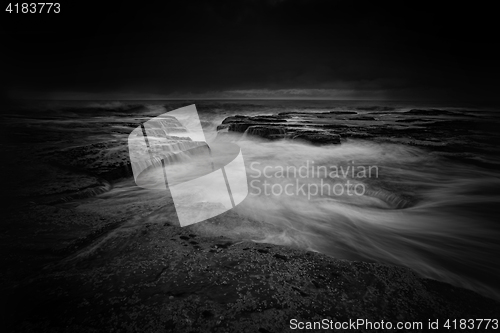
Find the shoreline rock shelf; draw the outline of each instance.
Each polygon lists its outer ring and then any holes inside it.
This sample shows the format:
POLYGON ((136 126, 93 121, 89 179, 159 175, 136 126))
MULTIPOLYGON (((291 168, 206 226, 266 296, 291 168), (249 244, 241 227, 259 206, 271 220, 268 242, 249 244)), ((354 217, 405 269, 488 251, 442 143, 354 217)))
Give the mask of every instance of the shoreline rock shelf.
MULTIPOLYGON (((21 283, 14 294, 9 297, 12 319, 22 327, 40 332, 61 329, 76 331, 113 331, 220 332, 290 332, 290 320, 296 318, 302 321, 320 321, 325 318, 334 322, 354 320, 362 318, 372 321, 421 321, 425 326, 430 318, 494 318, 500 311, 500 304, 470 291, 432 280, 420 278, 407 268, 395 266, 335 259, 325 255, 282 246, 244 241, 223 237, 203 237, 203 225, 181 228, 171 225, 146 223, 129 238, 118 237, 104 245, 99 251, 82 257, 73 256, 26 283, 21 283)), ((200 224, 214 223, 207 221, 200 224)))
MULTIPOLYGON (((271 140, 287 139, 308 141, 313 144, 339 144, 341 141, 341 136, 328 129, 328 127, 322 124, 317 125, 311 124, 306 120, 299 122, 292 118, 284 119, 292 116, 294 117, 298 114, 292 113, 283 113, 276 116, 255 116, 251 117, 239 116, 228 117, 217 127, 218 133, 233 132, 256 136, 266 139, 271 140)), ((312 114, 307 114, 309 118, 312 114)))

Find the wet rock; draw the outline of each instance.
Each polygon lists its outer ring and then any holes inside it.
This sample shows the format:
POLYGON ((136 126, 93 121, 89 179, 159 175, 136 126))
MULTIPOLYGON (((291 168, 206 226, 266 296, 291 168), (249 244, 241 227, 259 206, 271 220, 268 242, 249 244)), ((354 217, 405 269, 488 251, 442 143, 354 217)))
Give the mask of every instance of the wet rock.
POLYGON ((369 106, 365 107, 357 107, 358 110, 371 111, 391 111, 396 110, 392 107, 382 106, 369 106))
POLYGON ((339 115, 344 115, 357 114, 357 112, 355 111, 328 111, 330 112, 326 112, 324 113, 339 115))
POLYGON ((277 116, 257 116, 253 117, 249 117, 248 120, 255 122, 265 122, 270 123, 268 122, 275 123, 286 123, 287 121, 287 120, 277 116))
MULTIPOLYGON (((210 253, 165 240, 182 234, 184 230, 178 227, 165 228, 153 225, 148 233, 132 241, 122 236, 109 238, 103 245, 102 256, 79 256, 43 271, 36 278, 20 282, 18 288, 5 299, 10 305, 6 314, 8 328, 18 331, 48 332, 61 330, 90 331, 97 327, 101 331, 140 331, 147 327, 149 331, 164 331, 168 329, 177 332, 207 331, 250 332, 290 332, 290 318, 303 318, 309 321, 318 321, 324 318, 335 321, 364 318, 374 321, 420 321, 427 323, 429 319, 460 318, 495 318, 500 311, 500 304, 472 292, 435 281, 420 278, 406 268, 394 266, 334 259, 325 255, 280 246, 255 243, 246 241, 235 243, 225 250, 210 253), (275 254, 265 256, 262 252, 275 254)), ((203 249, 220 242, 220 237, 206 237, 199 235, 197 240, 203 249)))
POLYGON ((449 116, 452 115, 459 115, 455 112, 449 111, 447 110, 433 109, 414 109, 404 112, 404 114, 411 115, 436 116, 445 115, 449 116))
POLYGON ((249 126, 246 132, 247 135, 253 135, 268 139, 274 139, 283 138, 286 133, 286 132, 285 128, 281 127, 267 126, 249 126))
POLYGON ((235 115, 225 118, 222 122, 222 124, 231 123, 235 122, 242 121, 248 118, 248 117, 240 115, 235 115))
POLYGON ((373 121, 377 120, 376 118, 369 116, 357 116, 359 117, 354 117, 350 118, 350 120, 367 121, 373 121))
POLYGON ((313 132, 311 133, 301 133, 293 137, 294 140, 304 140, 314 144, 339 144, 341 143, 341 139, 340 135, 336 134, 328 133, 321 133, 313 132))
POLYGON ((287 261, 288 259, 289 258, 285 256, 280 254, 275 254, 274 257, 287 261))
MULTIPOLYGON (((340 135, 335 133, 319 131, 329 127, 337 128, 339 125, 324 124, 320 123, 316 124, 313 120, 304 120, 300 123, 292 122, 288 122, 286 118, 293 117, 299 115, 315 118, 319 118, 322 113, 314 114, 297 113, 291 112, 289 113, 282 113, 277 116, 239 117, 227 117, 218 128, 219 131, 224 131, 242 133, 267 139, 272 140, 287 138, 306 141, 315 144, 336 144, 340 143, 340 135), (307 126, 311 130, 303 130, 307 126), (318 131, 313 129, 318 127, 318 131)), ((324 112, 326 115, 337 111, 324 112)), ((351 113, 349 110, 345 112, 351 113)))
POLYGON ((231 132, 238 132, 242 133, 247 131, 249 129, 253 128, 253 131, 259 131, 259 133, 253 135, 263 135, 264 138, 270 135, 269 131, 273 131, 272 135, 273 134, 281 134, 278 132, 276 133, 272 130, 264 130, 264 128, 271 128, 287 122, 287 120, 277 116, 256 116, 252 117, 238 116, 233 116, 225 119, 222 122, 217 128, 218 132, 219 131, 227 130, 231 132))
POLYGON ((253 126, 253 123, 246 123, 240 122, 242 123, 237 122, 239 123, 233 123, 229 124, 228 130, 233 132, 237 132, 244 133, 249 127, 253 126))

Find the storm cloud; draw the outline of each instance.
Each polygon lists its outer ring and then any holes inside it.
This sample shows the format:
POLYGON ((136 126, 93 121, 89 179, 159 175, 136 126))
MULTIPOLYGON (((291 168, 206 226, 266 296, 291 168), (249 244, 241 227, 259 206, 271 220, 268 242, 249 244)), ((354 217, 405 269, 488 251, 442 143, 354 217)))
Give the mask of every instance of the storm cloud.
POLYGON ((497 100, 500 53, 495 38, 497 31, 492 8, 453 5, 448 7, 419 3, 383 2, 305 1, 294 0, 276 1, 245 0, 241 1, 188 1, 161 4, 105 5, 63 4, 60 16, 6 16, 1 32, 6 48, 2 55, 8 96, 42 98, 182 98, 287 98, 291 97, 349 99, 442 99, 497 100))

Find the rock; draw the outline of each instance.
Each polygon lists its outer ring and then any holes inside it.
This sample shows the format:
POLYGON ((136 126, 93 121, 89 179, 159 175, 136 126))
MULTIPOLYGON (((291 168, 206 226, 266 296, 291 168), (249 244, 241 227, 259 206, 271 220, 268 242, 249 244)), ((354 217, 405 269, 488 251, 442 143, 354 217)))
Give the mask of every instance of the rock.
POLYGON ((368 121, 373 121, 377 120, 376 118, 369 116, 359 116, 357 117, 353 117, 349 119, 351 120, 368 121))
POLYGON ((42 271, 34 278, 19 283, 19 287, 4 299, 10 305, 6 309, 7 327, 17 331, 49 332, 54 331, 91 331, 96 328, 100 331, 156 331, 179 332, 209 332, 223 330, 230 332, 289 332, 292 317, 310 321, 319 321, 325 318, 334 322, 360 318, 372 321, 419 321, 426 325, 429 319, 466 318, 495 318, 500 312, 500 304, 472 292, 435 281, 420 278, 407 268, 395 266, 340 260, 316 253, 274 245, 197 235, 197 246, 188 246, 190 228, 168 227, 153 224, 142 227, 139 238, 110 237, 101 245, 103 256, 94 255, 75 258, 42 271))
POLYGON ((404 114, 411 115, 418 115, 431 116, 448 115, 446 116, 458 115, 456 112, 448 111, 449 110, 429 109, 413 109, 408 111, 404 112, 404 114))
POLYGON ((248 135, 254 135, 262 137, 262 138, 271 139, 283 138, 286 134, 286 130, 282 127, 266 126, 251 126, 247 128, 246 133, 248 135))
POLYGON ((380 106, 369 106, 367 107, 357 107, 358 110, 369 111, 392 111, 396 109, 394 107, 380 106))
POLYGON ((314 144, 339 144, 341 143, 341 139, 340 135, 336 134, 328 133, 322 133, 315 132, 311 133, 305 133, 299 134, 293 137, 293 140, 304 140, 314 144))
POLYGON ((252 117, 236 116, 225 118, 217 128, 221 135, 223 131, 241 133, 243 133, 271 140, 288 138, 307 141, 314 144, 336 144, 340 143, 340 135, 328 132, 309 130, 304 130, 303 127, 323 129, 327 128, 328 124, 316 123, 312 120, 301 121, 301 123, 291 122, 284 118, 293 117, 297 115, 305 115, 313 119, 321 117, 321 113, 315 114, 308 114, 289 112, 291 113, 282 113, 277 116, 260 116, 252 117))
POLYGON ((327 113, 332 114, 341 115, 350 114, 357 114, 357 112, 353 111, 331 111, 327 113))
POLYGON ((313 113, 301 112, 281 112, 280 114, 279 112, 277 116, 280 117, 289 118, 293 116, 309 116, 313 113))
POLYGON ((247 119, 247 117, 246 116, 238 115, 234 115, 236 116, 232 116, 225 118, 222 122, 222 124, 238 122, 239 121, 243 121, 247 119))
POLYGON ((259 122, 265 122, 278 123, 276 122, 286 123, 287 121, 287 120, 280 117, 274 116, 256 116, 254 117, 250 117, 249 119, 250 121, 259 122))
POLYGON ((252 123, 230 123, 228 129, 229 131, 236 132, 244 133, 248 128, 249 127, 253 125, 252 123))
POLYGON ((274 134, 285 134, 281 133, 272 131, 274 133, 269 133, 269 131, 260 129, 258 126, 264 126, 268 128, 275 126, 279 126, 281 123, 285 123, 288 121, 277 116, 255 116, 251 117, 243 116, 232 116, 224 119, 221 124, 217 128, 218 131, 222 131, 226 130, 231 132, 235 132, 244 133, 247 129, 251 127, 255 127, 255 133, 259 132, 261 134, 252 134, 255 135, 261 135, 262 133, 262 137, 269 138, 269 135, 274 134))

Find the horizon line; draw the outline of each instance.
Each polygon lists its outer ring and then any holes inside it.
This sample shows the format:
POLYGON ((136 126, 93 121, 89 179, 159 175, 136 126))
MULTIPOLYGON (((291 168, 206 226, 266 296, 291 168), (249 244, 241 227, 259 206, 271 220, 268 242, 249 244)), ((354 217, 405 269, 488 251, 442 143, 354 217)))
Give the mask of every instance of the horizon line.
POLYGON ((357 101, 361 102, 366 101, 391 102, 401 101, 402 102, 462 102, 460 103, 468 102, 483 102, 487 103, 496 102, 500 102, 500 100, 458 100, 424 99, 342 99, 320 98, 111 98, 105 99, 101 98, 95 99, 90 98, 86 99, 71 99, 65 98, 61 99, 47 98, 12 98, 9 100, 26 101, 193 101, 241 101, 258 100, 281 101, 357 101))

